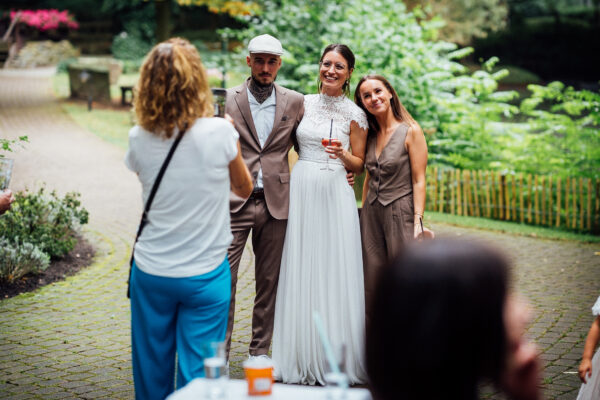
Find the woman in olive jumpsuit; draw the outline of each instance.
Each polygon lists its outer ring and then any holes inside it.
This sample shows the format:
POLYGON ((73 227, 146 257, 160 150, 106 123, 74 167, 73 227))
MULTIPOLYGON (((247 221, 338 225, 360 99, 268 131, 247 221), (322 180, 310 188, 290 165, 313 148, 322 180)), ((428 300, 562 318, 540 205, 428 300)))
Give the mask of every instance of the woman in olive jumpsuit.
POLYGON ((377 75, 367 75, 360 80, 355 91, 355 101, 367 114, 369 125, 365 159, 366 173, 363 189, 361 215, 360 220, 362 243, 366 307, 368 317, 371 299, 378 274, 391 260, 397 256, 405 244, 415 239, 434 236, 433 232, 422 226, 426 192, 425 176, 427 161, 427 147, 424 135, 419 125, 402 105, 394 89, 384 77, 377 75))

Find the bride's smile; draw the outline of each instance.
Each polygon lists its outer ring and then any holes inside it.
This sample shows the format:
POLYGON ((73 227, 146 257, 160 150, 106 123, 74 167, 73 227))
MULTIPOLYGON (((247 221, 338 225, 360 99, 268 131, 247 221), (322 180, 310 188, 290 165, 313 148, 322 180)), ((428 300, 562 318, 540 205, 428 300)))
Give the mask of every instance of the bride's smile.
POLYGON ((350 79, 351 71, 348 69, 347 62, 342 55, 335 51, 329 51, 320 63, 320 70, 319 75, 322 86, 321 91, 326 94, 332 96, 338 96, 343 94, 343 88, 345 83, 350 79))

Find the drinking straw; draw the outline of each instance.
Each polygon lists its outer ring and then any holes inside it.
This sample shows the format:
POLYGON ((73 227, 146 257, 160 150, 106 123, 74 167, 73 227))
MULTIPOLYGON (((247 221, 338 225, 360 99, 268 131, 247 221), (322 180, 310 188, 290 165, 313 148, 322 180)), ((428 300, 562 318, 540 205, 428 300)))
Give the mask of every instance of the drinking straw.
POLYGON ((329 341, 322 321, 318 312, 313 310, 313 318, 319 335, 323 345, 328 362, 333 372, 337 374, 341 373, 337 362, 334 355, 333 350, 329 341))
POLYGON ((331 119, 330 129, 329 136, 329 145, 331 145, 332 133, 332 131, 333 119, 331 119))

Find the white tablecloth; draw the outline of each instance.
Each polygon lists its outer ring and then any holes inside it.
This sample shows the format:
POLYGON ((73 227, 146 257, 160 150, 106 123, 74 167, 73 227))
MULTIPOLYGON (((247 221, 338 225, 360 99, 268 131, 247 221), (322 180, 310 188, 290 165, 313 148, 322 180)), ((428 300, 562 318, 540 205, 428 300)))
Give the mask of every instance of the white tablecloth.
MULTIPOLYGON (((231 379, 228 383, 228 400, 259 400, 263 399, 276 400, 293 400, 326 399, 327 390, 326 387, 298 385, 292 385, 277 383, 273 384, 272 394, 269 396, 247 396, 247 384, 245 380, 231 379)), ((186 386, 176 391, 166 398, 168 400, 200 400, 204 398, 206 379, 202 378, 197 378, 188 383, 186 386)), ((356 388, 352 388, 347 391, 346 400, 371 400, 370 392, 366 389, 356 388)))

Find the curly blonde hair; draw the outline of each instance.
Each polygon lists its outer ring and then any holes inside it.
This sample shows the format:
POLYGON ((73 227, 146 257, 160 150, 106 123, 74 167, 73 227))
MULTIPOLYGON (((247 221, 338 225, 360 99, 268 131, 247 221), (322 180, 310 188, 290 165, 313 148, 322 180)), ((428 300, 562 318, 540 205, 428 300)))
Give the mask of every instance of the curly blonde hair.
POLYGON ((169 138, 173 136, 175 128, 182 130, 192 125, 197 118, 212 116, 214 111, 212 94, 209 85, 207 75, 199 54, 194 46, 187 40, 180 38, 172 38, 155 46, 147 56, 142 66, 139 80, 135 90, 134 107, 138 123, 145 129, 159 136, 169 138))

